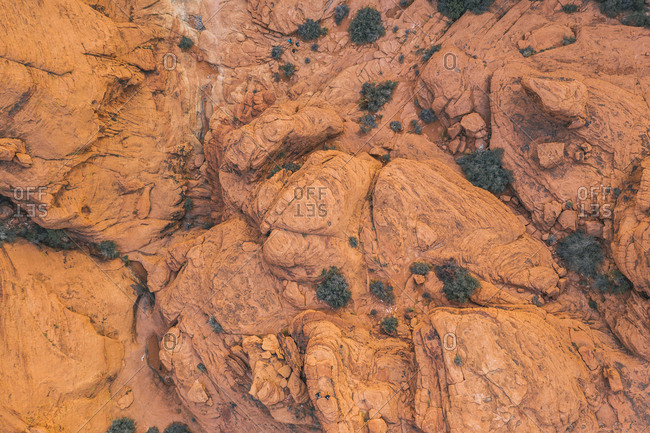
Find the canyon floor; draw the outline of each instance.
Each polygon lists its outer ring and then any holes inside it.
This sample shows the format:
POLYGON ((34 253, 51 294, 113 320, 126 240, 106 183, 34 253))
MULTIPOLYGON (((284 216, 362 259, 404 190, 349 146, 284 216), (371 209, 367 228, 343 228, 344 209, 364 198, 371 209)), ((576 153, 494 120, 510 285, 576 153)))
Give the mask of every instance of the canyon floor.
POLYGON ((650 433, 650 20, 642 1, 418 0, 311 0, 0 0, 0 433, 313 432, 340 433, 581 432, 650 433))

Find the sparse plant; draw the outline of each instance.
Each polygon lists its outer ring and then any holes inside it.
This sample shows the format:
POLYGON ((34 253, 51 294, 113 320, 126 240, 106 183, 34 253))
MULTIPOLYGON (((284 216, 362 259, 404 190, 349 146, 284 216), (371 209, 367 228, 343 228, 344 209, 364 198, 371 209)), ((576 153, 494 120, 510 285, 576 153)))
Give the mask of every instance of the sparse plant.
POLYGON ((385 333, 390 335, 395 333, 396 330, 398 325, 398 320, 394 317, 390 316, 383 319, 380 324, 382 328, 385 333))
POLYGON ((363 83, 362 88, 360 92, 361 96, 359 104, 359 107, 372 113, 376 113, 388 102, 392 99, 393 92, 397 86, 398 82, 389 80, 380 83, 368 82, 363 83))
POLYGON ((372 114, 368 114, 363 116, 362 116, 359 121, 360 127, 360 132, 364 133, 364 134, 377 127, 378 125, 377 121, 376 120, 376 115, 372 114))
POLYGON ((317 39, 327 33, 327 29, 322 27, 321 26, 320 22, 308 19, 298 27, 297 32, 298 36, 304 41, 308 41, 317 39))
POLYGON ((462 366, 462 359, 460 355, 458 353, 454 358, 454 364, 458 366, 462 366))
POLYGON ((564 46, 572 44, 576 42, 576 40, 575 36, 572 36, 568 37, 564 37, 562 43, 564 46))
POLYGON ((168 426, 164 431, 163 433, 192 433, 186 424, 178 422, 174 422, 168 426))
POLYGON ((136 428, 134 420, 129 418, 123 417, 124 418, 114 419, 106 433, 136 433, 136 428))
POLYGON ((188 50, 193 47, 194 44, 193 40, 185 36, 182 36, 178 44, 178 47, 185 51, 186 50, 188 50))
POLYGON ((596 288, 602 292, 610 292, 616 294, 624 293, 632 289, 632 284, 622 272, 618 269, 614 269, 606 274, 601 274, 596 276, 594 282, 596 288))
POLYGON ((340 25, 343 20, 349 15, 349 11, 350 9, 348 5, 346 4, 340 4, 335 7, 334 12, 334 18, 336 25, 340 25))
POLYGON ((443 292, 449 300, 457 301, 463 303, 467 302, 468 300, 480 286, 479 281, 475 278, 464 268, 450 262, 441 266, 437 266, 434 268, 436 275, 443 283, 443 292))
POLYGON ((271 51, 271 57, 275 60, 280 60, 284 51, 284 48, 280 46, 273 46, 273 47, 271 51))
POLYGON ((222 326, 217 320, 214 316, 210 316, 210 317, 207 322, 208 324, 212 329, 215 333, 222 333, 224 330, 222 326))
POLYGON ((408 131, 411 133, 418 134, 418 135, 422 133, 422 127, 416 119, 414 119, 410 121, 411 131, 408 131))
POLYGON ((392 285, 380 281, 372 280, 369 287, 371 294, 378 298, 383 302, 390 305, 394 303, 395 298, 393 289, 392 285))
POLYGON ((121 255, 114 241, 107 241, 109 240, 100 242, 97 246, 100 256, 104 259, 109 260, 118 258, 121 255))
POLYGON ((280 71, 284 76, 286 79, 291 78, 294 74, 296 69, 294 65, 289 62, 287 62, 279 67, 280 71))
POLYGON ((430 269, 430 267, 427 263, 423 262, 415 262, 410 265, 409 269, 412 274, 420 275, 425 276, 429 273, 430 269))
POLYGON ((351 294, 347 280, 337 267, 333 266, 328 269, 323 269, 321 276, 322 280, 318 285, 316 293, 318 299, 328 304, 331 308, 336 309, 346 306, 350 300, 351 294))
POLYGON ((462 157, 457 160, 466 177, 473 185, 487 190, 495 194, 501 194, 505 189, 511 180, 511 172, 503 168, 501 164, 503 153, 503 149, 498 149, 494 150, 478 150, 468 155, 462 157))
POLYGON ((422 57, 423 62, 427 62, 436 52, 440 51, 441 47, 441 45, 435 45, 430 48, 426 50, 423 52, 422 57))
POLYGON ((435 121, 437 118, 435 114, 432 109, 428 108, 424 109, 422 109, 419 114, 419 118, 426 124, 429 124, 435 121))
POLYGON ((401 132, 403 129, 402 123, 399 121, 391 121, 389 127, 390 125, 390 129, 395 132, 401 132))
POLYGON ((494 0, 438 0, 438 11, 443 15, 455 21, 468 10, 476 14, 480 14, 488 10, 494 0))
POLYGON ((368 6, 357 11, 348 28, 349 35, 352 42, 358 45, 370 43, 374 42, 385 35, 385 29, 382 23, 380 11, 368 6))
POLYGON ((193 200, 191 197, 186 197, 184 203, 184 210, 187 212, 191 211, 193 208, 194 207, 193 200))
POLYGON ((602 247, 594 237, 586 234, 583 232, 579 231, 571 234, 558 242, 556 252, 567 268, 581 275, 594 277, 598 271, 597 270, 604 258, 602 247))
POLYGON ((646 12, 640 11, 634 11, 624 16, 621 20, 622 24, 629 26, 642 27, 650 27, 650 16, 648 16, 646 12))
POLYGON ((349 245, 353 248, 357 248, 359 245, 359 243, 357 238, 353 236, 351 236, 347 239, 349 240, 349 245))
POLYGON ((524 48, 519 50, 523 57, 528 57, 532 56, 535 52, 533 48, 530 46, 524 48))
POLYGON ((562 5, 562 11, 568 14, 574 13, 578 11, 578 5, 572 3, 569 3, 562 5))

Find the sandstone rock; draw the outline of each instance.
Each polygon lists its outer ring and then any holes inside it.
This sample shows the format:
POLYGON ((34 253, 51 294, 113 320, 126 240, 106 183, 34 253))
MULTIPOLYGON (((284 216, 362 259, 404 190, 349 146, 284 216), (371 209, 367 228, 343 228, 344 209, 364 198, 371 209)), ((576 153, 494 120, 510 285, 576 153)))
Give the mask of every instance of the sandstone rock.
POLYGON ((521 86, 533 97, 542 110, 554 117, 560 120, 568 123, 570 127, 575 127, 582 126, 587 115, 586 108, 588 95, 587 88, 582 82, 575 80, 569 80, 563 81, 528 76, 521 79, 521 86))
POLYGON ((548 24, 527 34, 517 44, 519 49, 523 49, 530 46, 535 52, 541 52, 553 48, 562 46, 565 39, 575 36, 573 31, 568 27, 564 25, 548 24))
POLYGON ((564 143, 558 142, 551 142, 549 143, 538 143, 536 147, 537 149, 537 156, 539 160, 540 165, 545 168, 550 169, 560 165, 564 158, 564 143))
POLYGON ((415 283, 420 285, 425 283, 423 282, 427 281, 426 280, 425 276, 417 274, 413 276, 415 283))
POLYGON ((468 137, 481 137, 485 135, 486 124, 482 117, 477 113, 471 113, 464 116, 463 117, 460 123, 466 133, 468 137))
POLYGON ((575 211, 564 209, 558 218, 558 222, 564 230, 575 230, 577 225, 577 212, 575 211))
POLYGON ((455 123, 447 129, 447 133, 452 140, 456 138, 462 131, 463 127, 462 127, 461 123, 455 123))
POLYGON ((551 227, 555 222, 562 211, 562 205, 559 203, 554 201, 544 204, 544 212, 543 214, 544 218, 544 222, 547 227, 551 227))
POLYGON ((208 401, 209 397, 206 392, 205 388, 197 379, 189 390, 188 393, 188 400, 194 403, 205 403, 208 401))

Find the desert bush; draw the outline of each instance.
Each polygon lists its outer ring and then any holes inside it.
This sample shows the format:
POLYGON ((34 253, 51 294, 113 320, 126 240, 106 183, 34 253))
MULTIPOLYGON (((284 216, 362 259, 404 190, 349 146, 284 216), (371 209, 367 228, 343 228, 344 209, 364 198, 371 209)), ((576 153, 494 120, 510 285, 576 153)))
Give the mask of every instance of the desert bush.
POLYGON ((154 426, 155 427, 151 427, 145 432, 148 433, 159 433, 159 429, 158 428, 154 426))
POLYGON ((429 124, 435 121, 437 118, 435 114, 432 109, 428 108, 426 109, 422 109, 419 114, 419 117, 425 124, 429 124))
POLYGON ((135 433, 136 429, 134 420, 129 418, 120 418, 112 421, 111 425, 105 433, 135 433))
POLYGON ((287 78, 291 78, 294 74, 296 69, 294 65, 292 63, 286 62, 286 63, 280 66, 280 72, 287 78))
POLYGON ((398 324, 398 320, 394 317, 390 316, 392 317, 387 317, 382 320, 381 322, 381 326, 385 333, 390 334, 394 334, 396 330, 398 324))
POLYGON ((650 17, 644 12, 640 11, 636 11, 628 14, 620 21, 625 25, 639 27, 650 27, 650 17))
POLYGON ((595 276, 598 268, 604 257, 601 245, 597 241, 594 237, 579 231, 571 234, 558 242, 556 252, 567 268, 579 274, 586 276, 595 276))
POLYGON ((277 164, 271 169, 267 175, 267 179, 271 178, 272 177, 277 173, 283 169, 291 172, 294 173, 300 169, 301 165, 297 163, 293 162, 288 162, 281 165, 277 165, 277 164))
POLYGON ((594 282, 596 288, 602 292, 611 292, 617 294, 626 292, 632 289, 632 284, 622 272, 618 269, 614 269, 606 274, 601 274, 596 276, 594 282))
POLYGON ((42 244, 57 249, 62 249, 67 250, 72 249, 75 245, 64 230, 54 229, 46 229, 36 225, 34 225, 27 229, 18 233, 18 235, 35 244, 42 244))
POLYGON ((418 135, 422 133, 422 127, 418 122, 416 119, 414 119, 410 121, 411 131, 408 131, 411 133, 418 134, 418 135))
POLYGON ((385 29, 382 23, 380 12, 373 8, 367 6, 357 11, 348 28, 349 35, 352 42, 358 45, 370 43, 374 42, 385 35, 385 29))
POLYGON ((530 46, 529 46, 519 50, 523 57, 529 57, 535 54, 535 50, 530 46))
POLYGON ((194 42, 189 38, 185 36, 182 36, 177 46, 183 50, 187 50, 191 48, 194 44, 194 42))
POLYGON ((422 55, 422 58, 423 62, 427 62, 432 56, 434 54, 437 52, 441 49, 441 45, 435 45, 430 48, 424 51, 422 55))
POLYGON ((401 132, 403 129, 402 123, 399 121, 391 121, 389 127, 390 125, 390 129, 395 132, 401 132))
POLYGON ((359 243, 357 238, 353 236, 351 236, 347 239, 349 240, 349 245, 353 248, 357 248, 359 245, 359 243))
POLYGON ((463 171, 467 179, 474 185, 487 190, 495 194, 499 194, 503 192, 511 179, 511 173, 502 167, 501 163, 503 155, 503 149, 497 149, 495 150, 479 150, 458 159, 458 163, 463 171))
POLYGON ((335 7, 334 12, 334 18, 336 25, 340 25, 343 20, 349 15, 349 11, 350 9, 348 5, 346 4, 340 4, 335 7))
POLYGON ((210 317, 207 322, 208 324, 212 329, 215 333, 222 333, 224 330, 222 326, 217 320, 214 316, 210 316, 210 317))
POLYGON ((623 12, 633 11, 642 12, 646 9, 644 0, 597 0, 600 4, 600 11, 605 15, 611 18, 614 18, 618 16, 623 12))
POLYGON ((381 281, 372 280, 369 287, 372 294, 383 302, 390 305, 394 303, 395 298, 393 289, 392 285, 385 283, 381 281))
POLYGON ((476 14, 480 14, 488 10, 494 0, 438 0, 438 11, 443 15, 453 20, 457 20, 462 14, 468 10, 476 14))
POLYGON ((363 116, 359 119, 360 131, 360 132, 365 133, 364 134, 377 127, 378 125, 377 121, 376 120, 376 116, 372 114, 368 114, 363 116))
POLYGON ((562 43, 564 46, 572 44, 576 42, 576 40, 575 36, 572 36, 568 37, 564 37, 562 43))
POLYGON ((308 41, 317 39, 327 33, 327 29, 321 26, 320 22, 315 21, 311 19, 307 19, 305 22, 298 27, 297 32, 298 36, 304 41, 308 41))
POLYGON ((479 281, 475 278, 464 268, 452 263, 448 263, 441 266, 437 266, 434 268, 436 275, 443 283, 443 292, 448 299, 463 303, 467 301, 480 285, 479 281))
POLYGON ((120 254, 116 244, 112 241, 101 241, 97 246, 100 256, 104 259, 108 260, 117 258, 120 254))
POLYGON ((430 267, 427 263, 423 262, 415 262, 410 265, 409 269, 412 274, 422 275, 425 276, 429 273, 430 269, 430 267))
POLYGON ((271 51, 271 57, 276 60, 280 60, 284 51, 284 48, 280 46, 274 46, 271 51))
POLYGON ((173 422, 175 423, 170 424, 164 431, 163 433, 192 433, 186 424, 178 422, 173 422))
POLYGON ((391 100, 394 90, 397 86, 397 82, 388 80, 380 83, 368 82, 363 83, 362 88, 360 92, 361 96, 359 104, 359 107, 372 113, 378 112, 385 104, 391 100))
POLYGON ((346 306, 350 300, 351 294, 348 282, 338 268, 333 266, 327 270, 323 269, 321 276, 323 280, 318 285, 316 293, 318 299, 328 304, 331 308, 336 309, 346 306))
POLYGON ((578 11, 578 5, 570 3, 562 5, 562 11, 568 14, 574 13, 578 11))

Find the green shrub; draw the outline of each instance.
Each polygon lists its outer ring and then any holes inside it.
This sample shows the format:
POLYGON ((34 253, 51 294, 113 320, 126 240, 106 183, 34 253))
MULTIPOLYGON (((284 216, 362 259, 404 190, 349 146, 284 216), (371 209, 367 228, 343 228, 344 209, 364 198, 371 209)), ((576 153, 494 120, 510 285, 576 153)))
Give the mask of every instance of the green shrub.
POLYGON ((280 46, 274 46, 271 51, 271 57, 276 60, 280 60, 284 51, 284 48, 280 46))
POLYGON ((427 263, 423 262, 415 262, 410 265, 409 269, 412 274, 415 274, 425 276, 429 273, 430 269, 430 267, 427 263))
POLYGON ((372 114, 368 114, 363 116, 362 116, 359 121, 360 127, 360 132, 364 133, 364 134, 377 127, 378 125, 377 121, 376 120, 376 116, 372 114))
POLYGON ((350 300, 351 294, 348 282, 337 267, 331 267, 327 270, 323 269, 321 276, 323 279, 318 285, 316 294, 318 299, 328 304, 331 308, 336 309, 346 306, 350 300))
POLYGON ((0 245, 1 245, 5 242, 10 243, 14 242, 18 236, 14 228, 7 225, 5 224, 7 223, 4 223, 0 224, 0 245))
POLYGON ((480 14, 488 10, 494 0, 438 0, 438 11, 443 15, 453 20, 456 20, 462 16, 465 11, 469 10, 476 14, 480 14))
POLYGON ((311 45, 311 50, 316 52, 317 50, 318 52, 319 46, 319 45, 315 43, 311 45))
POLYGON ((562 43, 564 46, 572 44, 576 42, 576 40, 575 36, 572 36, 568 37, 564 37, 562 43))
POLYGON ((370 43, 374 42, 385 35, 385 29, 382 23, 380 12, 373 8, 367 6, 357 11, 348 28, 349 35, 352 42, 358 45, 370 43))
POLYGON ((533 48, 530 46, 524 48, 519 50, 523 57, 529 57, 536 53, 535 52, 533 48))
POLYGON ((136 433, 136 428, 134 420, 129 418, 120 418, 112 421, 111 425, 105 433, 136 433))
POLYGON ((419 114, 419 117, 425 124, 429 124, 435 121, 437 118, 435 114, 432 109, 428 108, 426 109, 422 109, 419 114))
POLYGON ((27 229, 17 232, 17 235, 35 244, 42 244, 57 249, 62 249, 67 250, 72 249, 75 245, 64 230, 54 229, 46 229, 36 225, 34 225, 27 229))
POLYGON ((287 62, 279 67, 280 71, 285 77, 286 78, 291 78, 294 74, 296 69, 294 65, 291 63, 287 62))
POLYGON ((193 200, 191 197, 186 197, 184 203, 184 210, 187 212, 191 211, 194 207, 193 200))
POLYGON ((173 422, 175 423, 170 424, 164 431, 163 433, 192 433, 186 424, 178 422, 173 422))
POLYGON ((570 3, 569 3, 562 6, 562 11, 568 14, 574 13, 578 11, 578 5, 570 3))
POLYGON ((357 248, 359 245, 357 237, 351 236, 347 239, 349 240, 349 245, 353 248, 357 248))
POLYGON ((402 123, 399 121, 391 121, 390 124, 390 129, 395 132, 401 132, 403 129, 402 123))
POLYGON ((454 364, 458 366, 462 366, 462 359, 460 355, 456 355, 454 359, 454 364))
POLYGON ((390 334, 394 334, 397 328, 398 322, 397 318, 390 316, 392 317, 387 317, 382 320, 381 322, 381 326, 385 333, 390 334))
POLYGON ((408 131, 411 133, 418 134, 418 135, 422 133, 422 127, 418 122, 416 119, 414 119, 410 121, 411 131, 408 131))
POLYGON ((380 83, 368 82, 363 83, 362 88, 360 92, 361 96, 359 104, 359 107, 372 113, 378 112, 385 104, 391 100, 394 90, 397 86, 397 82, 388 80, 380 83))
POLYGON ((594 280, 596 288, 602 292, 611 292, 617 294, 626 292, 632 289, 632 284, 620 270, 615 269, 606 274, 597 275, 594 280))
POLYGON ((423 62, 427 62, 432 56, 434 54, 440 50, 441 49, 441 45, 435 45, 430 48, 429 49, 424 51, 422 57, 423 62))
POLYGON ((503 192, 511 179, 511 173, 502 167, 501 163, 503 155, 503 149, 498 149, 494 150, 480 150, 476 151, 471 154, 459 158, 458 162, 466 177, 473 185, 487 190, 495 194, 499 194, 503 192))
POLYGON ((464 303, 469 299, 480 285, 479 281, 475 278, 464 268, 452 263, 448 263, 441 266, 436 266, 434 269, 437 276, 443 283, 443 292, 448 299, 464 303))
POLYGON ((311 19, 307 19, 305 22, 298 27, 297 32, 298 36, 304 41, 308 41, 317 39, 327 33, 327 29, 322 27, 320 23, 311 19))
POLYGON ((646 9, 645 5, 644 0, 597 0, 600 4, 600 11, 605 15, 611 18, 615 18, 616 17, 623 12, 628 11, 635 11, 642 12, 646 9))
POLYGON ((588 235, 583 232, 574 232, 557 243, 556 252, 567 268, 581 275, 588 276, 595 276, 598 268, 604 257, 601 245, 597 241, 594 237, 588 235))
POLYGON ((642 27, 650 27, 650 17, 644 12, 640 11, 636 11, 628 14, 620 21, 625 25, 629 26, 642 27))
POLYGON ((159 429, 158 428, 154 426, 155 427, 151 427, 145 432, 148 433, 159 433, 159 429))
POLYGON ((350 9, 348 5, 346 4, 340 4, 335 7, 334 12, 334 18, 336 25, 340 25, 343 20, 349 15, 349 11, 350 9))
POLYGON ((373 280, 370 284, 370 290, 371 294, 378 298, 383 302, 390 305, 394 303, 395 298, 392 285, 383 283, 382 281, 377 281, 373 280))
POLYGON ((183 50, 187 50, 191 48, 194 44, 194 42, 189 38, 185 36, 182 36, 181 39, 178 44, 178 47, 182 49, 183 50))
POLYGON ((294 173, 300 169, 301 165, 297 163, 293 162, 288 162, 281 165, 281 166, 276 164, 269 172, 267 176, 267 180, 268 179, 272 177, 277 173, 283 169, 291 172, 294 173))
POLYGON ((101 241, 97 246, 100 256, 104 259, 109 260, 118 258, 120 254, 116 244, 112 241, 101 241))
POLYGON ((222 326, 216 319, 213 315, 208 320, 208 325, 212 328, 215 333, 222 333, 224 330, 222 326))

